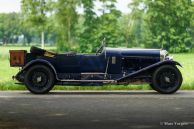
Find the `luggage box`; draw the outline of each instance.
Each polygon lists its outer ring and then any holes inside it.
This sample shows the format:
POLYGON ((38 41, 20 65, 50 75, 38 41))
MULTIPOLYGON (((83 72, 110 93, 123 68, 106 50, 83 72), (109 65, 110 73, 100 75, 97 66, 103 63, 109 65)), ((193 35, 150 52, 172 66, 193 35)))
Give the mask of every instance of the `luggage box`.
POLYGON ((12 50, 8 51, 10 52, 10 66, 13 67, 19 67, 17 66, 21 67, 24 66, 25 62, 25 59, 27 51, 25 50, 12 50))

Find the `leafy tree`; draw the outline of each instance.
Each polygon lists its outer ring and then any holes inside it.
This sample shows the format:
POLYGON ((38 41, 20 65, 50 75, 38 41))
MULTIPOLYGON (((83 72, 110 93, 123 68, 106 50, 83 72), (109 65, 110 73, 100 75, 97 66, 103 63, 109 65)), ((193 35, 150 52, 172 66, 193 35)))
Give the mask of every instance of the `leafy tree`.
POLYGON ((57 46, 58 50, 77 50, 79 47, 79 51, 84 52, 95 52, 100 43, 101 40, 105 38, 108 46, 115 47, 119 46, 132 47, 161 48, 169 50, 172 52, 187 52, 193 48, 194 32, 194 0, 179 0, 175 1, 171 0, 133 0, 129 7, 132 11, 127 14, 120 14, 122 13, 115 8, 116 0, 27 0, 22 0, 22 15, 19 13, 0 14, 0 38, 5 44, 10 43, 17 42, 19 35, 24 35, 25 43, 38 42, 40 33, 42 38, 42 47, 44 42, 45 41, 51 43, 57 42, 57 46), (101 2, 102 6, 100 9, 100 15, 95 10, 95 1, 101 2), (77 11, 78 7, 82 7, 84 11, 82 15, 77 11))
MULTIPOLYGON (((94 4, 94 0, 84 0, 80 1, 82 2, 84 10, 84 14, 83 16, 84 20, 82 28, 83 28, 83 32, 82 30, 79 35, 80 37, 80 48, 81 52, 91 52, 91 48, 92 50, 94 39, 95 41, 94 33, 97 28, 97 21, 96 14, 93 10, 94 6, 95 6, 94 4)), ((83 17, 81 16, 80 16, 81 18, 83 17)))
POLYGON ((15 13, 11 13, 5 14, 7 13, 3 13, 1 14, 0 15, 0 36, 2 40, 3 43, 5 44, 10 43, 17 42, 18 36, 20 32, 19 31, 19 24, 18 22, 20 19, 19 20, 20 14, 15 13))
POLYGON ((143 42, 144 44, 144 37, 145 33, 143 33, 145 29, 145 26, 143 18, 144 18, 144 14, 143 11, 134 5, 131 4, 130 6, 131 10, 132 10, 130 14, 123 15, 121 19, 119 20, 120 22, 119 24, 122 31, 121 32, 121 33, 124 38, 125 45, 123 46, 130 47, 144 47, 143 42))
MULTIPOLYGON (((97 20, 98 26, 94 34, 95 34, 96 39, 98 39, 103 40, 101 39, 106 38, 106 42, 107 42, 109 46, 119 46, 121 45, 117 45, 121 43, 120 40, 120 33, 118 24, 118 20, 121 15, 121 12, 117 10, 115 6, 116 0, 102 0, 103 3, 102 14, 97 20)), ((94 48, 93 51, 98 45, 99 47, 99 42, 96 42, 94 46, 92 47, 94 48)))
POLYGON ((118 43, 120 43, 119 40, 120 40, 119 35, 118 19, 121 15, 121 12, 116 9, 115 5, 116 1, 114 0, 101 0, 100 2, 104 3, 103 4, 103 6, 101 10, 100 10, 102 15, 98 16, 94 10, 95 5, 93 0, 82 0, 82 2, 84 9, 84 13, 83 18, 84 16, 83 30, 80 35, 80 50, 83 52, 95 52, 97 48, 100 44, 100 41, 105 38, 106 38, 106 42, 110 45, 114 46, 118 43))
POLYGON ((184 52, 188 50, 192 45, 193 44, 192 39, 189 28, 191 28, 191 23, 193 12, 193 2, 190 0, 179 0, 175 1, 171 0, 151 0, 153 1, 147 0, 137 0, 133 2, 136 3, 136 6, 139 7, 143 6, 144 13, 146 14, 145 22, 147 23, 148 27, 149 30, 151 34, 151 38, 150 39, 152 43, 151 47, 158 48, 162 48, 175 52, 184 52))
POLYGON ((33 27, 38 29, 39 31, 40 29, 41 35, 41 45, 43 49, 44 47, 44 34, 47 21, 47 15, 48 9, 47 5, 48 1, 46 0, 23 0, 21 1, 22 7, 21 5, 22 9, 22 12, 24 16, 25 22, 27 22, 27 24, 31 24, 33 27))
POLYGON ((54 12, 57 24, 56 25, 58 36, 58 49, 63 50, 68 48, 69 49, 73 49, 73 46, 76 45, 72 43, 74 43, 74 38, 73 38, 75 34, 75 26, 78 20, 78 15, 76 11, 76 8, 79 3, 79 1, 73 0, 59 0, 54 3, 54 12))

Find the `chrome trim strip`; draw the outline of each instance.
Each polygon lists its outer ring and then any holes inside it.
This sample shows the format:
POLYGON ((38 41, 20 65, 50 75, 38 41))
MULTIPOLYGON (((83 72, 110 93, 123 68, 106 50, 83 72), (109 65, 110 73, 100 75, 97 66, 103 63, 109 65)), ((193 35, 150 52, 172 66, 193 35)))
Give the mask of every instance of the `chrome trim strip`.
POLYGON ((103 74, 104 75, 106 73, 81 73, 81 75, 96 75, 103 74))
POLYGON ((118 81, 112 80, 61 80, 59 81, 66 82, 116 82, 118 81))

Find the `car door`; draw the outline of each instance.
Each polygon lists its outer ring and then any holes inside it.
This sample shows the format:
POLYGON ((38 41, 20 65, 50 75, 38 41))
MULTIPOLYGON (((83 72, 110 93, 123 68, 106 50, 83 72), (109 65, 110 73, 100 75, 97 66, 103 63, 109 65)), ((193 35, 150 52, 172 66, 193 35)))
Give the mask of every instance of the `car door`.
POLYGON ((57 58, 55 64, 57 67, 58 74, 59 73, 80 73, 80 61, 79 63, 80 59, 80 55, 71 55, 61 54, 56 57, 57 58))
POLYGON ((94 73, 100 72, 98 73, 104 73, 106 68, 106 64, 107 60, 106 60, 104 55, 97 55, 93 54, 89 54, 87 55, 82 55, 80 63, 80 68, 81 72, 86 73, 90 72, 89 73, 95 72, 94 73))

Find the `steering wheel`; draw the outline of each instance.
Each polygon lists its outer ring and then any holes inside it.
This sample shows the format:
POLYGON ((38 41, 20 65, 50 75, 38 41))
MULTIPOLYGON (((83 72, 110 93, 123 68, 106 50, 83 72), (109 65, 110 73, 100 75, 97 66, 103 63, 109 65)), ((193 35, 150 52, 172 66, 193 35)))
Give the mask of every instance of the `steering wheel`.
POLYGON ((98 50, 97 48, 96 55, 97 55, 101 53, 106 45, 105 40, 106 40, 105 37, 102 41, 101 46, 100 46, 98 50))
POLYGON ((104 44, 102 44, 99 48, 98 50, 97 48, 96 55, 100 54, 103 50, 104 46, 104 44))

